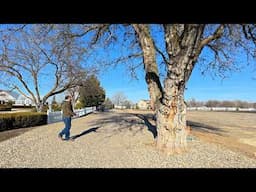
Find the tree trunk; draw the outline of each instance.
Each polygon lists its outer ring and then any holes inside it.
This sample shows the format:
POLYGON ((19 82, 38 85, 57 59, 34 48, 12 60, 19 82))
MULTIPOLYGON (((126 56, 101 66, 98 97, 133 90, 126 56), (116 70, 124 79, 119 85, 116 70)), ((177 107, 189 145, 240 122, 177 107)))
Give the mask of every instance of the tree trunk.
MULTIPOLYGON (((160 150, 164 150, 167 154, 180 153, 187 150, 187 142, 186 138, 188 133, 186 127, 186 105, 184 101, 184 92, 185 88, 184 77, 184 73, 179 73, 179 70, 173 67, 173 72, 169 71, 165 80, 164 85, 164 94, 158 109, 157 112, 157 130, 158 134, 157 141, 157 146, 160 150)), ((180 63, 176 66, 181 66, 182 63, 180 63)))
POLYGON ((168 24, 164 25, 165 40, 166 44, 166 49, 169 59, 166 63, 167 69, 167 76, 166 76, 163 89, 160 82, 157 68, 154 43, 150 34, 149 25, 137 24, 133 26, 137 34, 139 42, 143 52, 143 60, 146 73, 146 81, 148 85, 148 89, 150 94, 151 104, 156 113, 157 137, 156 143, 158 148, 165 151, 168 154, 179 153, 187 150, 187 137, 189 130, 186 126, 186 105, 184 101, 184 95, 185 85, 189 78, 199 55, 202 49, 201 43, 204 27, 204 25, 190 24, 168 24))
POLYGON ((156 110, 159 103, 159 100, 162 96, 162 88, 161 83, 159 77, 158 67, 156 61, 156 51, 154 45, 153 40, 150 34, 149 26, 144 24, 133 24, 133 27, 136 32, 139 42, 141 48, 143 52, 143 60, 145 72, 145 79, 148 86, 148 89, 150 97, 150 105, 152 110, 154 111, 156 110))
POLYGON ((165 103, 169 105, 167 106, 161 103, 157 111, 157 123, 156 121, 157 127, 157 148, 161 150, 162 150, 168 154, 180 153, 184 151, 187 151, 187 139, 188 131, 186 127, 186 105, 184 101, 183 94, 179 93, 177 87, 173 87, 172 90, 172 96, 169 100, 165 98, 165 103))
POLYGON ((193 69, 201 49, 197 48, 200 46, 200 40, 202 37, 204 25, 178 25, 164 25, 165 33, 165 38, 167 51, 169 58, 169 63, 167 63, 168 72, 165 80, 163 97, 157 111, 157 131, 158 135, 157 140, 157 146, 160 150, 164 150, 167 154, 180 153, 187 150, 187 137, 189 130, 186 125, 186 105, 184 101, 184 95, 185 85, 189 78, 193 69))

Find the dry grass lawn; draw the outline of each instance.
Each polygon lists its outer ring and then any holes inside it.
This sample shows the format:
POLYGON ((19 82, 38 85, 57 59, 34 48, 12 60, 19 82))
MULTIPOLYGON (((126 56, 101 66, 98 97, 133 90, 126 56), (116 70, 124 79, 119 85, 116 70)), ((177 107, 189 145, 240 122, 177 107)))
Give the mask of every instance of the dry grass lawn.
MULTIPOLYGON (((187 116, 187 123, 192 129, 191 134, 201 139, 208 142, 220 144, 234 151, 238 151, 250 157, 256 158, 256 113, 234 112, 225 112, 203 111, 188 111, 187 116)), ((125 110, 132 113, 149 114, 153 113, 149 111, 137 110, 125 110)), ((153 120, 149 121, 154 124, 153 120)))
POLYGON ((199 137, 203 140, 211 142, 218 143, 227 147, 235 151, 239 151, 251 157, 256 158, 256 113, 249 113, 227 112, 213 112, 193 111, 189 111, 187 117, 188 123, 192 128, 192 134, 199 137))

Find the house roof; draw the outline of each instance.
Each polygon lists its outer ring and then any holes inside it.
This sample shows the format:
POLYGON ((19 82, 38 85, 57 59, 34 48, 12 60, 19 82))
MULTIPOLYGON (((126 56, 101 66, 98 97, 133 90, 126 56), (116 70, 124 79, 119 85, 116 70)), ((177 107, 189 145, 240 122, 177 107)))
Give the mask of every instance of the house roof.
POLYGON ((139 101, 147 102, 150 102, 150 100, 147 100, 143 99, 139 101))
POLYGON ((142 103, 148 105, 150 105, 150 100, 148 100, 142 99, 144 100, 140 100, 137 104, 141 103, 142 105, 142 103))
POLYGON ((7 93, 16 99, 18 98, 19 94, 13 91, 4 90, 0 89, 0 92, 6 92, 7 93))

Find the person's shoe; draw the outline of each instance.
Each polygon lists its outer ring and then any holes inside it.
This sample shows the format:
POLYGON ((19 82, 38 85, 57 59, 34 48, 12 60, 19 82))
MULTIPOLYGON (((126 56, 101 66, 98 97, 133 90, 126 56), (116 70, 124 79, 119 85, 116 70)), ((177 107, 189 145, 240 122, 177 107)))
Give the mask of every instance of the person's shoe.
POLYGON ((74 141, 74 138, 70 137, 71 138, 66 138, 62 140, 66 141, 74 141))
POLYGON ((75 138, 74 137, 70 137, 69 140, 70 141, 75 141, 75 138))
POLYGON ((58 137, 59 139, 63 140, 62 136, 59 134, 58 137))

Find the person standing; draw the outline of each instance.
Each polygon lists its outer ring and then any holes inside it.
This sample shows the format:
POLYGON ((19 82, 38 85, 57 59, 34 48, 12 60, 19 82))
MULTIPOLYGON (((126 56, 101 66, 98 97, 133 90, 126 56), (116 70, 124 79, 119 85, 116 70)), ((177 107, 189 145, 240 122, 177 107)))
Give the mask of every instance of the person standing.
POLYGON ((66 95, 68 96, 65 96, 65 99, 62 105, 63 120, 65 125, 64 129, 58 134, 58 136, 60 139, 68 141, 68 140, 72 140, 74 139, 70 138, 71 120, 71 118, 76 115, 73 110, 72 103, 71 104, 72 97, 70 95, 66 95), (63 134, 66 137, 64 138, 63 139, 63 134))

